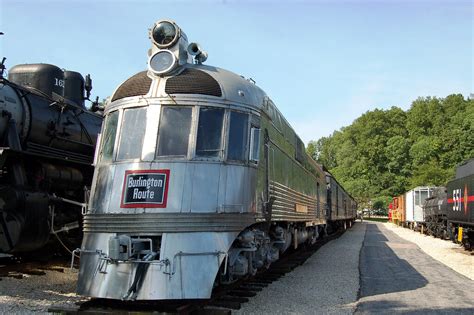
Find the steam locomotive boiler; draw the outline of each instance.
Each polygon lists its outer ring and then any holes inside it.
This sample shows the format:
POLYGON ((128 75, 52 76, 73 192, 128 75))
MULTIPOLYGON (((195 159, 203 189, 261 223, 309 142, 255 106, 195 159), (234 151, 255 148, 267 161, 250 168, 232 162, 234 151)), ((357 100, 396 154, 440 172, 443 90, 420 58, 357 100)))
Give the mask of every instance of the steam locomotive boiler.
MULTIPOLYGON (((195 43, 188 44, 186 34, 172 21, 162 20, 155 23, 149 34, 152 44, 148 57, 148 69, 132 76, 117 88, 105 109, 105 118, 96 155, 96 165, 89 204, 84 219, 84 239, 80 251, 80 268, 77 293, 92 297, 131 300, 208 299, 215 284, 233 282, 267 267, 289 249, 313 242, 325 232, 328 210, 326 173, 306 153, 303 143, 268 96, 250 80, 223 69, 202 65, 208 55, 195 43)), ((349 195, 334 191, 334 201, 340 208, 347 199, 345 211, 350 208, 349 195)), ((355 216, 350 210, 343 213, 331 212, 335 220, 353 221, 355 216)))
POLYGON ((1 76, 0 85, 0 253, 17 253, 37 250, 46 245, 53 234, 64 243, 71 241, 79 243, 82 235, 80 225, 82 220, 81 207, 84 200, 84 187, 89 186, 92 180, 93 170, 92 164, 97 135, 100 129, 102 120, 101 116, 86 109, 84 103, 92 88, 89 76, 84 80, 81 74, 73 71, 64 71, 55 66, 47 64, 23 64, 11 68, 7 80, 1 76))

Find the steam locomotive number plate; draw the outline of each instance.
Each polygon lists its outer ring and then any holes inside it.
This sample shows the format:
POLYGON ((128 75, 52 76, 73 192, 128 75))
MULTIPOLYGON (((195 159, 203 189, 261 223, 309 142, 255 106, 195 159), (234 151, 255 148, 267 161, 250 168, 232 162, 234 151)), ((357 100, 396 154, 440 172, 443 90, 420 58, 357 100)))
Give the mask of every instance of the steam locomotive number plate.
POLYGON ((121 204, 121 208, 162 208, 166 207, 167 199, 167 194, 170 170, 127 170, 125 173, 121 204))

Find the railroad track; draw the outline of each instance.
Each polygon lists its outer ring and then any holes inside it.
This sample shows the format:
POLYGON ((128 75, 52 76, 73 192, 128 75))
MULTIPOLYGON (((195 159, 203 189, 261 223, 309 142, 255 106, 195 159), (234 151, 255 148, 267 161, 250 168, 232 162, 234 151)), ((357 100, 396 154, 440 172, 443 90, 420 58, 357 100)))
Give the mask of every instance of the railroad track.
POLYGON ((76 307, 69 308, 61 307, 52 307, 47 310, 55 314, 129 314, 138 312, 142 314, 193 314, 197 315, 202 314, 220 315, 231 314, 231 311, 240 309, 242 304, 247 302, 266 287, 302 264, 326 243, 337 238, 343 234, 345 230, 341 229, 309 246, 303 246, 299 249, 289 253, 273 264, 267 270, 260 272, 254 277, 239 281, 234 284, 218 287, 213 292, 211 299, 207 300, 188 300, 184 303, 179 301, 121 301, 106 299, 94 299, 84 302, 78 303, 76 307))

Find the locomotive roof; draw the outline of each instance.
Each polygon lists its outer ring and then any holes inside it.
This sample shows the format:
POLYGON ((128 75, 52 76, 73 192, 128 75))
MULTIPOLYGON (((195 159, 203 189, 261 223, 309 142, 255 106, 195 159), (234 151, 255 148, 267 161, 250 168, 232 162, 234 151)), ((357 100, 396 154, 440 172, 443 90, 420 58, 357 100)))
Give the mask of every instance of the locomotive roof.
POLYGON ((264 106, 264 102, 268 98, 264 91, 251 81, 230 71, 221 68, 205 65, 193 64, 189 64, 180 68, 180 71, 169 76, 161 77, 156 76, 146 71, 139 72, 122 83, 116 90, 111 98, 112 102, 117 101, 124 98, 143 95, 144 97, 169 99, 171 95, 174 100, 196 100, 198 97, 200 101, 206 100, 214 102, 228 103, 235 105, 239 104, 259 110, 264 106))
POLYGON ((472 159, 466 161, 457 167, 456 172, 456 179, 462 178, 467 176, 470 175, 474 174, 474 158, 470 158, 472 159))

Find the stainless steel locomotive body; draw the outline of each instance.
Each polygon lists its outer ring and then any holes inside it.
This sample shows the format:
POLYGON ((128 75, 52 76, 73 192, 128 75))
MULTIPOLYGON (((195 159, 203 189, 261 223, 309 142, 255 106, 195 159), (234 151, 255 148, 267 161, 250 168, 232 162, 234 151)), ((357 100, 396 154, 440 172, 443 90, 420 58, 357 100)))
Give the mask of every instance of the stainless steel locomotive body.
MULTIPOLYGON (((224 127, 224 122, 229 122, 233 113, 246 115, 246 131, 252 121, 258 123, 256 108, 232 101, 231 91, 227 92, 226 85, 222 83, 224 97, 220 101, 200 95, 177 94, 172 97, 165 92, 166 80, 158 78, 151 85, 147 95, 117 100, 107 108, 102 140, 102 150, 98 155, 96 177, 93 183, 90 208, 85 217, 83 249, 103 250, 101 254, 85 252, 81 253, 81 272, 79 283, 79 292, 87 295, 121 299, 129 289, 140 263, 109 263, 105 260, 105 271, 97 273, 98 263, 110 256, 110 240, 117 235, 128 235, 135 242, 145 239, 150 240, 147 249, 159 252, 159 257, 151 261, 141 289, 135 298, 142 299, 208 298, 220 264, 227 256, 228 249, 240 231, 255 222, 255 202, 253 189, 256 183, 256 164, 246 159, 242 161, 225 159, 224 139, 230 131, 224 127), (166 170, 167 180, 162 204, 141 207, 140 203, 124 205, 124 189, 112 189, 126 186, 126 172, 144 174, 148 171, 166 170), (222 119, 218 147, 196 152, 199 117, 213 110, 222 119), (180 152, 163 152, 160 156, 158 151, 174 150, 166 143, 157 139, 161 125, 161 133, 174 132, 178 134, 171 122, 164 121, 168 115, 172 115, 173 111, 187 113, 187 122, 179 126, 186 129, 186 148, 180 152), (112 116, 116 114, 117 134, 115 141, 107 138, 111 133, 107 128, 113 128, 112 116), (144 120, 127 120, 127 112, 142 111, 144 120), (114 149, 109 160, 105 153, 108 142, 114 149), (136 146, 124 153, 122 148, 133 144, 126 141, 134 142, 136 146)), ((226 72, 219 78, 220 69, 188 65, 188 71, 211 73, 221 82, 225 82, 226 72)), ((246 88, 247 97, 258 97, 249 90, 248 81, 238 78, 240 89, 246 88)))
POLYGON ((82 246, 78 293, 95 297, 119 299, 194 299, 209 298, 215 282, 231 282, 267 266, 292 245, 296 247, 303 242, 315 240, 324 224, 325 192, 324 172, 306 156, 302 143, 265 93, 249 80, 222 69, 201 65, 207 56, 196 43, 188 45, 184 34, 172 21, 158 21, 151 32, 152 45, 148 72, 142 72, 125 81, 115 92, 105 112, 106 117, 101 136, 89 207, 84 219, 84 240, 82 246), (193 54, 197 64, 191 64, 193 54))

